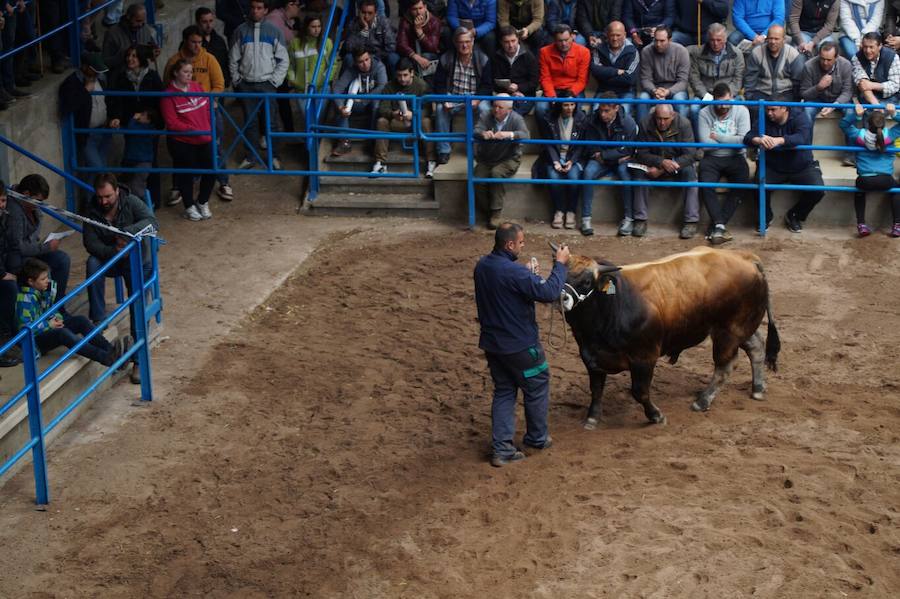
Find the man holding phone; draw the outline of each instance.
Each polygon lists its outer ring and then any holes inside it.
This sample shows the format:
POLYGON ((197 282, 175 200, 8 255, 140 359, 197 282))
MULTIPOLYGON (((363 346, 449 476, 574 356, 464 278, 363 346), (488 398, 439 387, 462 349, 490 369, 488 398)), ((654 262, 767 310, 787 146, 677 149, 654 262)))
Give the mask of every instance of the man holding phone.
MULTIPOLYGON (((528 49, 521 45, 517 32, 514 27, 508 25, 500 28, 500 47, 493 57, 491 70, 494 77, 494 93, 506 93, 513 97, 534 97, 539 83, 539 64, 536 57, 528 49)), ((534 104, 532 101, 514 100, 514 110, 524 116, 531 112, 534 104)))

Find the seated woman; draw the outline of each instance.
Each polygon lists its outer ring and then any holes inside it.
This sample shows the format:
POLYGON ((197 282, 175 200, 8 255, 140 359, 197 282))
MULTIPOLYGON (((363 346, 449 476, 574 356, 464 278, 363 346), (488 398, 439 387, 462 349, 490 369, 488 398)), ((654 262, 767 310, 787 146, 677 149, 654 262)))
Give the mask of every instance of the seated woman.
MULTIPOLYGON (((565 143, 582 137, 587 118, 584 112, 577 109, 576 102, 553 102, 547 118, 542 128, 548 132, 548 138, 560 141, 562 143, 544 145, 538 174, 552 180, 566 179, 571 180, 580 180, 582 172, 582 166, 575 158, 578 153, 578 147, 565 143)), ((550 194, 554 207, 554 214, 551 226, 557 229, 561 228, 574 229, 576 225, 576 209, 580 192, 579 185, 549 185, 550 194)), ((573 98, 572 93, 568 90, 558 90, 557 94, 558 98, 573 98)), ((593 231, 588 232, 583 229, 584 235, 591 235, 593 231)))
MULTIPOLYGON (((159 111, 159 97, 126 96, 108 96, 108 102, 111 119, 111 126, 133 131, 142 130, 149 131, 161 128, 162 120, 159 111)), ((147 46, 132 46, 125 51, 125 68, 113 83, 112 89, 116 91, 139 92, 162 92, 163 85, 157 70, 149 68, 153 57, 151 48, 147 46)), ((138 168, 157 167, 158 143, 158 135, 133 135, 125 134, 124 139, 125 144, 121 166, 129 168, 138 168)), ((158 173, 136 172, 124 176, 125 182, 133 194, 144 200, 145 190, 149 188, 154 207, 158 208, 160 204, 160 178, 158 173)))
MULTIPOLYGON (((167 130, 189 132, 202 131, 211 132, 211 105, 207 96, 173 96, 161 98, 160 107, 167 130)), ((175 169, 212 169, 212 139, 210 134, 186 136, 167 136, 167 144, 175 169)), ((182 200, 185 207, 184 218, 193 221, 209 219, 212 215, 208 203, 215 181, 215 176, 210 173, 201 174, 198 194, 195 203, 193 189, 194 174, 190 172, 178 172, 173 175, 174 185, 181 193, 182 200)), ((172 67, 172 81, 165 91, 174 93, 203 92, 201 85, 192 80, 193 70, 192 63, 185 59, 179 59, 172 67)))
MULTIPOLYGON (((870 235, 872 231, 865 221, 866 191, 885 191, 899 185, 893 176, 894 153, 884 152, 895 140, 900 139, 900 125, 896 125, 889 130, 885 128, 885 112, 873 111, 866 115, 866 110, 857 103, 854 113, 848 113, 839 124, 852 145, 866 148, 857 154, 857 177, 855 185, 857 190, 854 195, 854 204, 856 215, 858 236, 863 237, 870 235)), ((890 193, 893 221, 890 237, 900 237, 900 195, 890 193)), ((892 103, 886 106, 888 116, 894 117, 895 108, 892 103)))

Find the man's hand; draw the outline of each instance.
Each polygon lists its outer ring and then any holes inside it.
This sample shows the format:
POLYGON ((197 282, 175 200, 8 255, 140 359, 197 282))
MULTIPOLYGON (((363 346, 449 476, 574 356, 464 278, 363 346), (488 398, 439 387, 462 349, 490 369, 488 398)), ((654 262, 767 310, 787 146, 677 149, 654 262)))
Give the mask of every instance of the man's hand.
POLYGON ((617 69, 617 75, 620 76, 624 75, 625 71, 626 70, 621 69, 617 69))
POLYGON ((16 281, 17 279, 16 275, 12 274, 13 273, 6 272, 2 278, 2 280, 7 280, 16 281))
POLYGON ((482 139, 486 140, 490 140, 495 139, 495 136, 493 131, 489 130, 486 130, 482 132, 482 139))
POLYGON ((675 161, 670 159, 664 159, 662 163, 662 167, 666 172, 670 174, 674 174, 678 172, 681 168, 679 164, 675 161))
POLYGON ((529 35, 527 28, 523 28, 519 30, 518 31, 519 37, 523 40, 527 39, 529 35))
POLYGON ((429 59, 419 54, 414 54, 412 57, 415 62, 423 69, 427 67, 430 63, 429 59))
POLYGON ((59 329, 64 327, 64 323, 61 319, 55 316, 47 321, 48 325, 53 329, 59 329))
POLYGON ((655 98, 659 100, 663 100, 667 98, 669 91, 667 88, 657 87, 654 91, 655 98))
POLYGON ((567 245, 563 245, 556 251, 555 261, 567 266, 570 256, 570 251, 567 245))
POLYGON ((886 106, 886 112, 888 116, 888 118, 893 118, 895 114, 896 110, 896 106, 892 103, 888 103, 886 106))
POLYGON ((816 87, 819 90, 824 90, 830 86, 833 80, 833 76, 829 74, 824 74, 820 79, 816 87))
POLYGON ((341 113, 344 117, 350 117, 352 111, 345 106, 340 109, 341 113))
POLYGON ((444 102, 444 108, 447 110, 451 110, 454 108, 455 104, 456 103, 450 102, 444 102))
POLYGON ((718 139, 717 134, 713 131, 714 132, 710 132, 709 136, 711 140, 718 141, 718 139))
POLYGON ((632 42, 635 46, 639 47, 639 48, 643 46, 643 42, 639 33, 640 32, 634 32, 631 36, 632 42))
POLYGON ((888 35, 885 40, 885 44, 896 51, 900 47, 900 36, 888 35))
POLYGON ((858 83, 858 87, 860 91, 870 91, 874 90, 874 84, 871 80, 867 79, 863 79, 858 83))
POLYGON ((401 115, 401 118, 405 121, 410 123, 413 118, 413 114, 411 111, 407 111, 401 115))
POLYGON ((150 124, 151 122, 149 112, 145 111, 143 112, 135 113, 132 117, 138 122, 144 124, 150 124))
POLYGON ((118 118, 114 118, 109 121, 109 127, 115 129, 121 128, 120 127, 120 121, 118 118))
POLYGON ((753 38, 752 43, 755 47, 757 45, 764 44, 766 41, 766 36, 762 34, 758 34, 753 38))
POLYGON ((516 93, 520 96, 525 95, 517 92, 519 92, 519 86, 515 83, 511 82, 507 90, 511 93, 516 93))
POLYGON ((799 45, 798 50, 804 54, 811 55, 814 47, 813 43, 811 41, 799 45))
POLYGON ((601 42, 601 38, 592 35, 588 36, 588 42, 591 47, 593 47, 598 46, 601 42))
POLYGON ((57 251, 58 247, 59 247, 60 241, 59 239, 54 239, 44 244, 48 251, 50 252, 57 251))
POLYGON ((647 176, 652 179, 656 179, 660 177, 664 172, 661 168, 657 167, 649 167, 647 172, 647 176))
POLYGON ((121 250, 127 245, 128 241, 127 239, 120 237, 116 237, 115 240, 116 249, 121 250))
POLYGON ((856 103, 854 107, 854 111, 857 118, 861 120, 864 115, 865 111, 864 107, 860 104, 856 103))
POLYGON ((564 172, 562 164, 558 161, 553 162, 553 167, 555 171, 560 173, 564 172))
POLYGON ((834 108, 829 107, 825 107, 824 109, 823 107, 819 114, 824 117, 830 115, 834 110, 834 108))

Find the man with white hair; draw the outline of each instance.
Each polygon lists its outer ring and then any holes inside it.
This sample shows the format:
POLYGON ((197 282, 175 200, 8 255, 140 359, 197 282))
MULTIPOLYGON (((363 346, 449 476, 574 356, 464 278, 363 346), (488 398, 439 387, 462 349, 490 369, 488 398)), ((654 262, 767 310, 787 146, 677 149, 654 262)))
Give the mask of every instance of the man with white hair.
MULTIPOLYGON (((529 139, 529 131, 522 116, 513 110, 513 102, 507 93, 497 95, 489 113, 481 115, 474 129, 474 137, 483 140, 478 143, 474 173, 475 177, 484 178, 509 178, 515 175, 521 163, 522 145, 518 140, 529 139)), ((476 202, 482 210, 487 209, 489 212, 488 229, 496 229, 502 221, 502 212, 505 195, 505 185, 496 183, 490 184, 475 184, 476 202)))

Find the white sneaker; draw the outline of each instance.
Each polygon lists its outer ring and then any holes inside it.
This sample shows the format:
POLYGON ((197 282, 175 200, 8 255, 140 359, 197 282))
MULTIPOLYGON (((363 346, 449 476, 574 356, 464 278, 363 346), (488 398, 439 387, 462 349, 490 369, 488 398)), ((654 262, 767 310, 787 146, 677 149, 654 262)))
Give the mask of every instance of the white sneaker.
POLYGON ((386 173, 387 169, 385 165, 380 161, 376 161, 373 166, 370 172, 373 174, 379 174, 386 173))
POLYGON ((171 189, 169 197, 165 204, 168 206, 173 206, 181 203, 182 199, 180 190, 176 189, 171 189))
POLYGON ((253 169, 256 165, 256 163, 246 158, 244 159, 243 159, 238 168, 242 170, 253 169))
POLYGON ((203 218, 198 210, 196 205, 192 205, 184 211, 183 216, 187 219, 193 221, 199 221, 203 219, 203 218))
POLYGON ((427 168, 425 174, 425 178, 433 178, 435 170, 437 166, 437 161, 427 161, 427 168))
POLYGON ((209 202, 199 205, 199 212, 201 216, 204 220, 210 219, 212 217, 212 213, 209 206, 209 202))
POLYGON ((265 136, 261 136, 260 139, 259 144, 261 148, 261 149, 266 150, 267 148, 267 140, 265 136))
POLYGON ((217 192, 220 198, 224 201, 232 201, 234 198, 232 189, 230 185, 226 184, 220 184, 218 188, 217 192))
POLYGON ((273 157, 272 163, 274 171, 275 170, 282 170, 282 166, 280 161, 277 157, 273 157))

